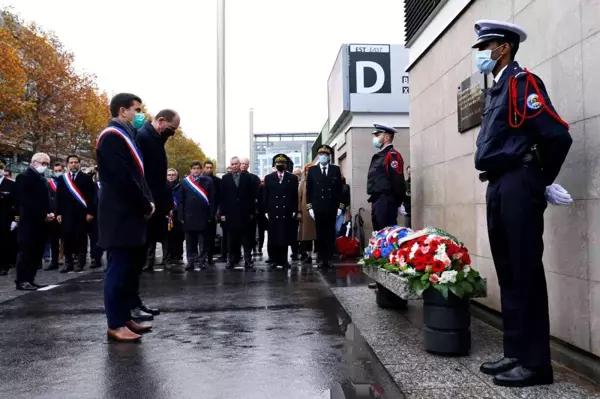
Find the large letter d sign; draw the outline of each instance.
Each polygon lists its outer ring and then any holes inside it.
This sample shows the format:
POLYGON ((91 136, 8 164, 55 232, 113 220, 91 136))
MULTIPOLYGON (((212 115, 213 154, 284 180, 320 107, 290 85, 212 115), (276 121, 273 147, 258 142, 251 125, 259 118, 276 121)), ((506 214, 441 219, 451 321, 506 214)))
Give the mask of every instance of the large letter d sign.
POLYGON ((384 70, 381 65, 375 62, 371 61, 357 61, 356 64, 357 93, 362 94, 368 94, 378 92, 383 86, 385 82, 385 74, 384 70), (369 87, 365 87, 365 68, 370 68, 374 70, 376 75, 376 81, 373 85, 369 87))

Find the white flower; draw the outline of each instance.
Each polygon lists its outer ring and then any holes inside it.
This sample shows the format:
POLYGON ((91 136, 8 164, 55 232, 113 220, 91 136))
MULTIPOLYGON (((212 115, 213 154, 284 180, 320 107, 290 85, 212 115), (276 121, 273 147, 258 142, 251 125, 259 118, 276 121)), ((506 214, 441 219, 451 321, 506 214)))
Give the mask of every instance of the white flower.
POLYGON ((404 270, 404 272, 408 275, 416 275, 417 273, 415 269, 411 267, 409 267, 404 270))
POLYGON ((448 256, 446 252, 446 244, 442 244, 437 248, 436 252, 436 256, 435 254, 434 259, 435 260, 441 261, 444 265, 446 267, 450 265, 451 264, 451 260, 448 256))
POLYGON ((441 284, 454 283, 456 282, 457 273, 459 273, 456 271, 445 271, 441 274, 439 283, 441 284))
POLYGON ((466 265, 463 270, 465 276, 467 276, 471 270, 471 267, 468 265, 466 265))
POLYGON ((411 251, 409 255, 409 259, 413 259, 416 252, 419 248, 419 244, 418 243, 414 243, 411 249, 411 251))

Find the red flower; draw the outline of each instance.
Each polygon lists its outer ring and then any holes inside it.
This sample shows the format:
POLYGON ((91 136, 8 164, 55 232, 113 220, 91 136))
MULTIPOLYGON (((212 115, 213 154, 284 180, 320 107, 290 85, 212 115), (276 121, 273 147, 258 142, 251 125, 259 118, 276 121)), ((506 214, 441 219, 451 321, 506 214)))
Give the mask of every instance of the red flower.
POLYGON ((434 274, 432 274, 431 276, 430 274, 429 280, 431 283, 436 284, 439 282, 439 278, 438 275, 434 274))
POLYGON ((380 258, 381 256, 381 250, 378 248, 373 251, 373 256, 376 258, 380 258))
POLYGON ((435 273, 439 273, 444 271, 445 269, 444 263, 438 260, 437 260, 433 262, 432 267, 432 271, 435 273))

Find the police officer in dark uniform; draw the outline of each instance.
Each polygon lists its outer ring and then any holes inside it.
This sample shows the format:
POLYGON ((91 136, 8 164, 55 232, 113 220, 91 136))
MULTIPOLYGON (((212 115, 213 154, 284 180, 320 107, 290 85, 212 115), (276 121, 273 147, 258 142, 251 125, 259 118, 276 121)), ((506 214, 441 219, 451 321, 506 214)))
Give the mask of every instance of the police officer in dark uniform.
POLYGON ((298 207, 298 184, 297 177, 293 174, 286 171, 287 166, 290 161, 289 157, 284 154, 277 154, 273 159, 273 165, 278 169, 265 177, 262 202, 262 208, 265 212, 265 216, 268 220, 268 224, 269 244, 271 245, 272 267, 280 266, 286 268, 291 268, 287 258, 288 246, 293 244, 297 237, 295 218, 298 207))
POLYGON ((14 230, 15 223, 14 194, 13 190, 15 182, 5 177, 4 176, 4 163, 0 162, 0 246, 0 276, 4 276, 7 275, 11 262, 10 255, 11 237, 12 233, 11 228, 14 230))
POLYGON ((335 222, 337 217, 342 214, 345 207, 342 201, 342 193, 343 185, 341 172, 339 166, 330 164, 333 156, 333 149, 327 145, 322 145, 318 150, 318 163, 309 168, 307 176, 307 186, 306 190, 307 206, 310 215, 315 221, 317 244, 321 265, 324 269, 329 268, 335 245, 335 222))
POLYGON ((406 187, 403 172, 404 168, 402 156, 395 150, 392 144, 396 130, 386 126, 375 124, 373 133, 373 146, 380 150, 373 155, 369 169, 367 179, 367 193, 369 197, 368 201, 372 204, 372 219, 373 229, 377 231, 389 226, 397 225, 398 209, 406 199, 406 187))
POLYGON ((496 21, 478 21, 474 27, 479 38, 475 44, 478 70, 493 75, 494 83, 491 89, 487 90, 482 125, 476 144, 475 167, 481 171, 480 180, 489 182, 486 194, 488 230, 491 249, 500 287, 504 332, 504 356, 501 360, 482 364, 481 372, 495 376, 494 383, 503 386, 528 386, 553 383, 553 373, 550 360, 548 298, 543 263, 543 215, 548 203, 566 205, 572 201, 567 192, 558 185, 553 185, 572 143, 568 126, 558 115, 551 102, 541 79, 521 68, 514 59, 520 44, 527 36, 523 29, 515 25, 496 21))

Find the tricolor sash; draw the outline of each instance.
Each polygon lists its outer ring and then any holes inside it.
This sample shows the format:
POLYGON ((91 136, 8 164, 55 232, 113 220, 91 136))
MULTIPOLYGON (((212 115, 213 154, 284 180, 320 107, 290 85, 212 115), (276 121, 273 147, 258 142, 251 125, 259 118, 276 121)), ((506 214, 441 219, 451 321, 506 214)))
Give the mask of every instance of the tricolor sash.
POLYGON ((48 183, 52 190, 55 192, 57 191, 57 186, 55 180, 51 178, 52 179, 48 179, 48 183))
POLYGON ((83 207, 87 208, 87 203, 84 197, 79 190, 75 184, 71 176, 71 173, 67 173, 69 172, 63 174, 63 179, 68 189, 74 197, 83 207))
POLYGON ((200 184, 193 179, 191 175, 188 175, 184 180, 189 187, 202 199, 207 203, 208 206, 209 202, 209 199, 207 194, 204 188, 200 186, 200 184))
POLYGON ((97 146, 102 138, 106 135, 112 133, 117 134, 124 139, 138 167, 142 176, 144 176, 144 168, 142 156, 140 151, 136 145, 127 133, 116 127, 110 126, 103 130, 98 137, 97 142, 97 146))

